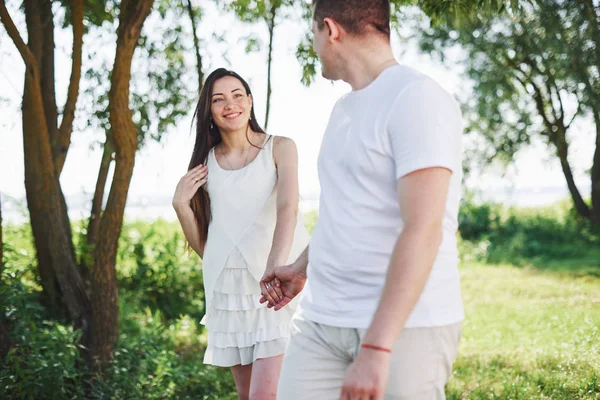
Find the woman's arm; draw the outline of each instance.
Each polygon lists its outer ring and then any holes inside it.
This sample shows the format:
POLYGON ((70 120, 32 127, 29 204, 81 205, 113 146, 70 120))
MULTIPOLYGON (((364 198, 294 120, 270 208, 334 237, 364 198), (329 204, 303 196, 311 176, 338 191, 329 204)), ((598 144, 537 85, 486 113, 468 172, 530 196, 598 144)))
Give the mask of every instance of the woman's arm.
MULTIPOLYGON (((276 266, 286 265, 292 245, 297 222, 299 196, 298 173, 298 157, 296 145, 292 139, 281 137, 274 137, 274 157, 278 175, 277 192, 277 220, 271 250, 267 262, 266 275, 270 274, 276 266)), ((274 304, 281 300, 282 295, 279 288, 261 282, 262 290, 268 301, 274 304)))
POLYGON ((204 252, 205 242, 200 239, 198 228, 193 211, 189 204, 175 204, 174 202, 173 206, 175 210, 186 239, 193 250, 202 258, 204 252))
POLYGON ((194 251, 201 257, 203 257, 205 242, 201 240, 194 213, 190 205, 190 201, 196 193, 206 182, 208 178, 208 171, 205 166, 200 165, 190 170, 190 171, 180 179, 175 192, 172 203, 175 210, 186 239, 194 251))

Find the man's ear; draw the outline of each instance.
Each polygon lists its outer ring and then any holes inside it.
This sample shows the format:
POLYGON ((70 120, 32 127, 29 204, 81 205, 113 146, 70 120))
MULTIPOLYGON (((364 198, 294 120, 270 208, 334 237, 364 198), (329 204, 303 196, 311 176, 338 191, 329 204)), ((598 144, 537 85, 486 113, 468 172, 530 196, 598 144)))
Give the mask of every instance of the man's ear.
POLYGON ((328 36, 328 40, 331 42, 335 42, 340 40, 339 39, 343 29, 336 21, 330 18, 325 18, 323 22, 324 22, 324 28, 322 29, 327 29, 328 36))

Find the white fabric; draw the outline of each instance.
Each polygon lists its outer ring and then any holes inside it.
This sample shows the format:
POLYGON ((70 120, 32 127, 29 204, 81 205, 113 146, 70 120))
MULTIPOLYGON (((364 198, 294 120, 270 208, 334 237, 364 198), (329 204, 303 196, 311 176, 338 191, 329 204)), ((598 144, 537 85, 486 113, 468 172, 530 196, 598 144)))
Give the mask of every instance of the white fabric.
POLYGON ((319 217, 310 243, 308 277, 301 305, 303 316, 311 321, 337 327, 368 328, 378 304, 394 245, 403 226, 398 200, 397 187, 398 179, 413 171, 429 167, 443 167, 452 171, 452 175, 443 226, 443 241, 427 284, 405 327, 426 327, 447 325, 461 321, 464 317, 457 270, 458 256, 456 241, 457 218, 460 195, 462 116, 457 102, 434 81, 410 68, 397 65, 387 69, 364 89, 348 93, 337 102, 332 112, 323 140, 318 163, 321 192, 319 217))
MULTIPOLYGON (((221 366, 247 365, 259 358, 272 357, 283 353, 289 337, 288 325, 296 306, 297 301, 277 312, 259 303, 261 292, 259 281, 264 272, 271 247, 276 223, 277 171, 273 159, 273 138, 269 138, 256 158, 243 169, 232 171, 222 169, 217 162, 211 149, 207 162, 210 177, 206 187, 211 199, 211 219, 203 261, 203 271, 207 313, 202 322, 209 329, 208 344, 204 359, 205 363, 221 366)), ((299 214, 288 262, 294 261, 307 246, 309 237, 299 214)))

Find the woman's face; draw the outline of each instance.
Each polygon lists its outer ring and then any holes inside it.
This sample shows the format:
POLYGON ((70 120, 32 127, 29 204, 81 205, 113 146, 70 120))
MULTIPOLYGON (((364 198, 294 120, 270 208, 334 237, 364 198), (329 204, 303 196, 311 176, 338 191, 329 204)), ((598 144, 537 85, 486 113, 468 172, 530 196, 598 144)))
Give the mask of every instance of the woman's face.
POLYGON ((247 125, 251 116, 252 100, 252 96, 246 94, 246 91, 241 81, 234 77, 226 76, 215 81, 213 88, 211 102, 211 114, 215 125, 223 132, 234 131, 244 129, 247 125))

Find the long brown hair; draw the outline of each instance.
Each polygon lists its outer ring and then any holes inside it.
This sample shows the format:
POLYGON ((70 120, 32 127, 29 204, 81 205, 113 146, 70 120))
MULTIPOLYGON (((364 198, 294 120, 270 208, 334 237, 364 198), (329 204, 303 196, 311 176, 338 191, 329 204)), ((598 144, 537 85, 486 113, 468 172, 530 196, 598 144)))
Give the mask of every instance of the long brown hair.
MULTIPOLYGON (((223 68, 219 68, 211 73, 207 78, 201 92, 199 101, 195 110, 193 120, 196 124, 196 139, 192 156, 189 164, 188 171, 201 164, 205 164, 207 160, 210 150, 222 141, 221 133, 216 125, 211 122, 211 100, 213 92, 214 83, 219 79, 229 76, 236 78, 241 82, 245 89, 247 95, 252 95, 251 90, 247 82, 235 72, 223 68)), ((210 211, 210 199, 207 191, 202 187, 197 192, 191 200, 191 207, 195 216, 201 242, 205 242, 207 238, 209 225, 211 216, 210 211)), ((254 111, 254 107, 251 108, 249 126, 252 131, 260 133, 265 133, 258 123, 254 111)), ((247 140, 252 144, 248 136, 247 130, 247 140)))

